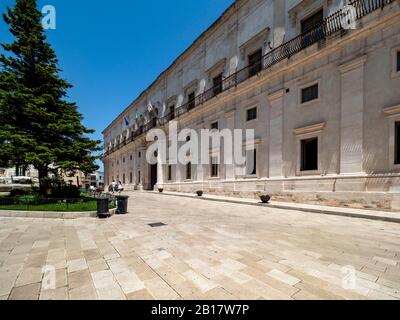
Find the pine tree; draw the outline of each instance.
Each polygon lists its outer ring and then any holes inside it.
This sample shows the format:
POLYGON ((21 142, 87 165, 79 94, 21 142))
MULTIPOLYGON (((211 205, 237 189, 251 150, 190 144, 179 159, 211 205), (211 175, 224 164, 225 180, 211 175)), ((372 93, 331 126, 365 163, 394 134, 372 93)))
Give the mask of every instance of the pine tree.
POLYGON ((47 41, 41 21, 42 17, 36 6, 36 0, 17 0, 13 9, 7 7, 7 14, 2 15, 15 39, 11 44, 1 44, 7 55, 1 54, 0 60, 0 166, 25 166, 32 165, 38 170, 41 186, 50 171, 56 170, 71 171, 80 170, 86 173, 92 172, 98 169, 93 152, 100 151, 99 145, 100 141, 91 140, 87 135, 95 131, 86 128, 82 123, 83 118, 77 109, 77 105, 66 101, 67 90, 73 87, 59 76, 58 61, 55 53, 47 41))

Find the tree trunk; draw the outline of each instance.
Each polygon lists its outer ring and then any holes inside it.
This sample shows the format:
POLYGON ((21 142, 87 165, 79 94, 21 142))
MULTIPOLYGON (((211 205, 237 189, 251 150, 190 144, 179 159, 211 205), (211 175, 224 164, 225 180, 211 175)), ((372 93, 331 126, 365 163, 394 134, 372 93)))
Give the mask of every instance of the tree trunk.
POLYGON ((45 195, 47 191, 47 185, 44 179, 48 177, 48 167, 46 166, 36 169, 38 170, 39 178, 39 186, 40 194, 45 195))

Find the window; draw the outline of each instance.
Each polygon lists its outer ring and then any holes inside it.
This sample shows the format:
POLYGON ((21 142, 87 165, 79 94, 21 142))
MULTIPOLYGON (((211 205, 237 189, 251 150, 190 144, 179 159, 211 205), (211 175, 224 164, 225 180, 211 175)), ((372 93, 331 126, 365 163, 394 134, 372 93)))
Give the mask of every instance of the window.
POLYGON ((400 51, 397 51, 397 57, 396 61, 397 59, 396 63, 397 61, 396 67, 396 71, 399 72, 400 72, 400 51))
POLYGON ((211 177, 218 177, 219 175, 219 169, 218 158, 216 157, 211 157, 211 171, 210 173, 211 177))
POLYGON ((395 123, 395 164, 400 164, 400 121, 395 123))
POLYGON ((119 165, 119 160, 117 160, 117 165, 119 165))
POLYGON ((125 178, 125 174, 123 174, 123 182, 122 180, 123 184, 125 184, 126 180, 125 178))
POLYGON ((16 171, 16 176, 26 176, 26 169, 24 167, 16 166, 15 173, 16 171))
POLYGON ((130 160, 132 161, 133 160, 133 156, 131 154, 130 156, 130 160))
POLYGON ((301 21, 301 33, 303 33, 309 30, 323 21, 323 9, 322 9, 311 16, 301 21))
POLYGON ((138 158, 141 158, 141 152, 138 152, 138 158))
POLYGON ((304 88, 301 91, 301 103, 304 103, 319 99, 319 86, 318 84, 314 84, 314 85, 304 88))
POLYGON ((192 92, 188 94, 188 108, 189 110, 195 107, 195 92, 192 92))
POLYGON ((214 95, 217 95, 222 92, 223 86, 222 88, 223 75, 222 73, 217 76, 213 78, 213 91, 214 95))
POLYGON ((131 185, 133 182, 133 176, 132 172, 130 172, 130 176, 129 181, 131 185))
POLYGON ((301 33, 305 34, 302 39, 302 44, 303 48, 305 48, 311 45, 317 41, 322 40, 325 36, 325 31, 323 23, 322 25, 323 19, 323 11, 321 8, 321 10, 309 17, 305 19, 301 22, 301 33), (311 32, 307 32, 309 31, 316 27, 317 26, 319 26, 315 30, 311 32))
POLYGON ((191 180, 192 174, 191 172, 192 170, 191 162, 189 162, 186 166, 186 178, 187 180, 191 180))
POLYGON ((123 163, 125 163, 125 158, 123 158, 123 163))
POLYGON ((301 171, 309 171, 318 170, 318 138, 313 138, 309 139, 301 140, 301 171))
POLYGON ((255 108, 248 109, 246 112, 246 121, 249 121, 257 119, 257 107, 253 107, 255 108))
POLYGON ((138 174, 138 184, 141 184, 141 172, 139 169, 138 174))
POLYGON ((169 121, 173 120, 175 117, 175 105, 173 105, 169 107, 169 121))
POLYGON ((167 176, 167 180, 170 181, 172 180, 172 165, 168 165, 167 176))
POLYGON ((256 149, 251 149, 253 150, 247 150, 246 153, 246 174, 249 175, 256 175, 257 173, 257 153, 256 149))
POLYGON ((218 130, 219 128, 219 124, 217 120, 216 122, 212 123, 210 127, 212 131, 213 130, 218 130))
POLYGON ((262 62, 261 64, 262 56, 262 49, 260 49, 248 56, 249 70, 249 75, 250 77, 255 75, 259 72, 261 71, 262 67, 262 62))

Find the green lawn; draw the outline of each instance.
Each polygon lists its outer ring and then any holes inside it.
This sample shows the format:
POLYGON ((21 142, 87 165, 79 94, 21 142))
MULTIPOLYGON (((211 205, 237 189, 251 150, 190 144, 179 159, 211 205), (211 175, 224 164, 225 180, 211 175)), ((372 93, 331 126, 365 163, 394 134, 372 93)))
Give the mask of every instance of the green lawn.
MULTIPOLYGON (((74 212, 97 211, 97 206, 96 201, 89 201, 91 202, 67 203, 46 204, 38 205, 17 204, 9 205, 0 205, 0 210, 6 210, 27 211, 44 211, 67 212, 74 212)), ((112 204, 109 209, 116 207, 112 204)))

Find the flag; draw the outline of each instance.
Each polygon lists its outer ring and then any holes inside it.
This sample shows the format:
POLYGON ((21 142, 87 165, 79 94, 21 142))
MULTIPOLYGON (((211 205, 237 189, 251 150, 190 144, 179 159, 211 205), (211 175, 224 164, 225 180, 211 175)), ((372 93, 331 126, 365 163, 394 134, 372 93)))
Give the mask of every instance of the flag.
POLYGON ((129 116, 124 118, 125 126, 129 127, 128 126, 130 125, 129 116))
POLYGON ((148 112, 150 112, 154 109, 152 104, 149 100, 148 107, 148 112))

